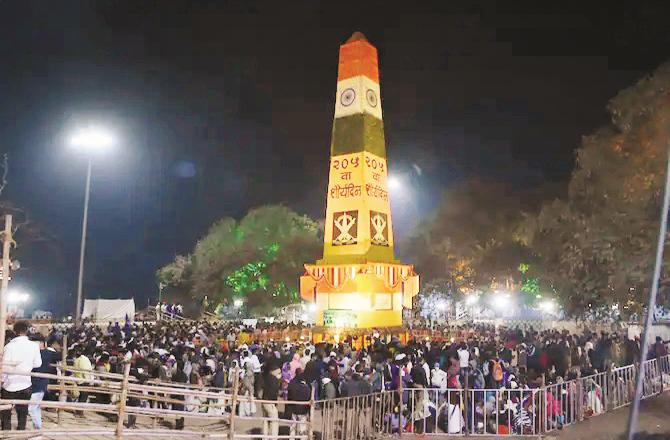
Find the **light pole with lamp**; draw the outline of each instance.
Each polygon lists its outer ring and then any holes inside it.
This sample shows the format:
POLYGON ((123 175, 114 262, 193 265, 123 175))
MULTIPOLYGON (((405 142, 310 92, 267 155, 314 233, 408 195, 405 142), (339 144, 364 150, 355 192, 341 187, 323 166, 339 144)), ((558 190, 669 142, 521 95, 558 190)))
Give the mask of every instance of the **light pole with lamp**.
POLYGON ((84 265, 89 203, 92 165, 92 154, 106 150, 113 146, 114 140, 112 136, 106 131, 102 129, 93 127, 89 127, 75 133, 75 134, 70 140, 70 145, 75 148, 87 154, 87 170, 82 228, 80 248, 80 255, 78 279, 77 292, 77 299, 75 315, 75 320, 78 325, 81 321, 81 317, 84 265))

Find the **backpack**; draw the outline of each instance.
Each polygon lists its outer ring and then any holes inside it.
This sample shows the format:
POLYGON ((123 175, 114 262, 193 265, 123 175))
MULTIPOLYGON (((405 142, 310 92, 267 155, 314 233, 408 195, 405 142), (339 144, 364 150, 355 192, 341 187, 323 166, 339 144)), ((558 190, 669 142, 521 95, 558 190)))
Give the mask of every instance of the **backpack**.
POLYGON ((499 382, 503 380, 503 370, 500 361, 495 360, 491 362, 493 363, 491 370, 492 378, 497 382, 499 382))

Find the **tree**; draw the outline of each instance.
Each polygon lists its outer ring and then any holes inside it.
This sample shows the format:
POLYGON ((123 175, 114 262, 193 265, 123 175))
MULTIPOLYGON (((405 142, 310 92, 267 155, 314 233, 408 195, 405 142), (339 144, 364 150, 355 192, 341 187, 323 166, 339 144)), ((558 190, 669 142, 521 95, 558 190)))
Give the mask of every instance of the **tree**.
MULTIPOLYGON (((567 199, 554 201, 545 205, 538 216, 527 220, 525 227, 527 242, 541 258, 540 272, 558 293, 570 311, 579 312, 590 306, 619 303, 631 311, 639 311, 650 285, 662 193, 670 134, 670 63, 666 63, 631 87, 620 92, 607 106, 613 120, 611 125, 599 129, 584 138, 576 156, 576 166, 570 180, 567 199)), ((667 277, 667 266, 662 274, 667 277)))
POLYGON ((283 206, 271 205, 252 210, 239 222, 231 218, 225 218, 216 222, 209 230, 206 236, 199 240, 191 256, 182 258, 159 270, 157 275, 160 281, 173 286, 187 286, 189 298, 200 300, 207 294, 213 307, 220 303, 227 304, 235 298, 244 299, 250 312, 260 314, 269 312, 272 308, 298 301, 298 281, 304 270, 303 263, 317 259, 322 246, 317 223, 283 206))
POLYGON ((193 260, 191 255, 183 256, 177 254, 173 262, 159 269, 156 274, 157 280, 161 289, 169 289, 165 293, 169 297, 174 296, 175 298, 184 299, 189 298, 192 285, 193 260))
POLYGON ((518 239, 517 230, 525 212, 536 210, 549 188, 536 188, 524 190, 503 183, 480 180, 471 180, 451 186, 446 190, 438 207, 432 216, 420 224, 403 244, 404 253, 415 263, 425 282, 430 283, 440 280, 439 285, 448 287, 452 295, 474 289, 488 289, 493 285, 507 285, 519 278, 518 265, 531 259, 530 252, 518 239))

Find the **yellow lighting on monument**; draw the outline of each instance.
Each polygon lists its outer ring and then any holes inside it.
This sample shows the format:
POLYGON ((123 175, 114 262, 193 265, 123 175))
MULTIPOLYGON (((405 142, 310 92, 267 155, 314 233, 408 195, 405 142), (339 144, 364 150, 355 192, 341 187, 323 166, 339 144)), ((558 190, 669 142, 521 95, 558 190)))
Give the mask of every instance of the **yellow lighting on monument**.
POLYGON ((389 197, 389 188, 402 186, 402 182, 388 173, 382 117, 377 51, 361 33, 355 33, 340 49, 337 90, 331 145, 331 153, 325 224, 323 258, 312 264, 305 264, 305 273, 300 280, 301 298, 315 306, 315 333, 338 340, 344 329, 361 328, 402 327, 403 309, 412 309, 412 299, 419 291, 419 278, 411 265, 403 264, 395 259, 392 220, 389 197))

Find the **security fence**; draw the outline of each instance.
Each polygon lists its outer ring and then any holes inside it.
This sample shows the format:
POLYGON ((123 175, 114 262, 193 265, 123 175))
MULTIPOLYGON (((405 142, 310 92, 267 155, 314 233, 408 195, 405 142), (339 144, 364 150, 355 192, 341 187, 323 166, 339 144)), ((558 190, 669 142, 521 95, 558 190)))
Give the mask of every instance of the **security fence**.
MULTIPOLYGON (((640 365, 629 365, 589 376, 532 389, 461 389, 411 388, 315 402, 314 431, 324 440, 368 439, 392 434, 411 433, 427 435, 463 435, 480 436, 491 435, 538 436, 627 405, 634 399, 636 374, 640 365)), ((670 388, 670 355, 659 359, 648 360, 642 364, 644 376, 643 398, 654 396, 670 388)))
MULTIPOLYGON (((487 435, 538 436, 627 405, 633 400, 638 364, 617 368, 590 376, 531 389, 461 389, 411 388, 329 400, 301 402, 268 401, 238 394, 236 385, 231 390, 182 386, 166 383, 143 384, 134 381, 126 364, 124 374, 83 371, 60 365, 57 374, 33 373, 28 375, 52 380, 49 388, 61 395, 59 401, 27 402, 23 400, 0 399, 0 409, 29 403, 56 410, 58 423, 40 432, 50 437, 128 436, 222 438, 302 439, 341 440, 370 439, 394 434, 411 433, 426 435, 487 435), (85 425, 80 419, 74 427, 61 417, 62 412, 76 412, 107 415, 109 422, 85 425), (278 415, 290 405, 305 408, 303 415, 287 419, 278 415), (67 402, 81 393, 94 394, 96 403, 67 402), (143 429, 128 429, 124 424, 125 418, 144 419, 143 429), (169 430, 156 424, 160 420, 171 420, 181 430, 169 430)), ((644 376, 643 399, 670 389, 670 355, 642 363, 644 376)), ((4 431, 2 437, 26 436, 20 432, 4 431)))

